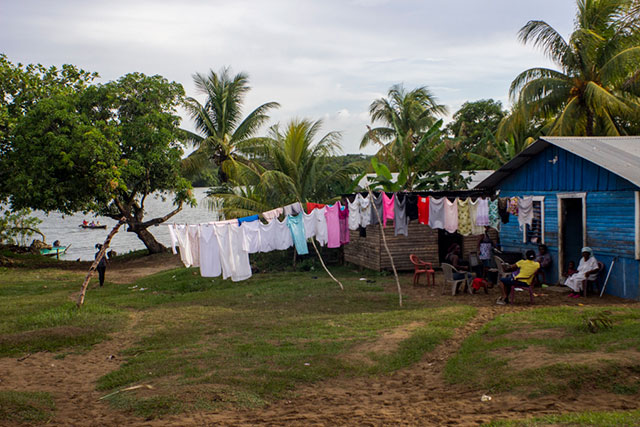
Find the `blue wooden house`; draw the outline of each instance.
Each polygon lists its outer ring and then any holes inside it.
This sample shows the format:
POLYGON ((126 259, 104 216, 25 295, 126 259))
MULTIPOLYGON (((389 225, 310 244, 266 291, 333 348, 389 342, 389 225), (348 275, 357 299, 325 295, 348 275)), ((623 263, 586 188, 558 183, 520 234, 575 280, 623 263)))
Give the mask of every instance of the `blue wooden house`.
POLYGON ((577 264, 580 259, 580 248, 590 246, 598 260, 604 263, 606 271, 600 277, 601 286, 613 262, 606 293, 629 299, 640 299, 640 137, 544 137, 529 146, 518 155, 479 184, 478 189, 499 190, 500 197, 534 196, 534 219, 531 227, 520 228, 516 217, 512 216, 509 222, 501 226, 500 239, 504 250, 520 252, 529 249, 537 249, 538 244, 545 243, 548 247, 554 261, 548 282, 557 284, 571 259, 577 264))

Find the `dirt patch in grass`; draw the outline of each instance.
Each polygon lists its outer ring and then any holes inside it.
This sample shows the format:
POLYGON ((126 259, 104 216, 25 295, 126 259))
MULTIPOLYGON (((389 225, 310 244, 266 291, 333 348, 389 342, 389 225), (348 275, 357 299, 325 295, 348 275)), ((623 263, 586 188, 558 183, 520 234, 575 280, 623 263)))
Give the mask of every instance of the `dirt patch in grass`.
POLYGON ((550 352, 541 346, 532 346, 524 349, 503 348, 491 351, 491 355, 509 360, 509 367, 514 370, 533 369, 556 364, 587 365, 593 367, 600 364, 611 362, 621 366, 634 366, 638 364, 640 360, 640 352, 633 350, 626 350, 611 352, 595 351, 591 351, 580 353, 574 352, 567 354, 550 352))
POLYGON ((508 333, 503 336, 504 338, 518 341, 528 339, 561 339, 566 336, 565 331, 558 329, 528 329, 524 326, 522 329, 508 333))
POLYGON ((374 341, 363 343, 355 346, 344 358, 356 362, 361 362, 370 365, 375 362, 368 357, 372 353, 380 355, 390 354, 396 350, 401 342, 409 338, 415 330, 425 325, 423 322, 412 322, 394 329, 383 334, 374 341))

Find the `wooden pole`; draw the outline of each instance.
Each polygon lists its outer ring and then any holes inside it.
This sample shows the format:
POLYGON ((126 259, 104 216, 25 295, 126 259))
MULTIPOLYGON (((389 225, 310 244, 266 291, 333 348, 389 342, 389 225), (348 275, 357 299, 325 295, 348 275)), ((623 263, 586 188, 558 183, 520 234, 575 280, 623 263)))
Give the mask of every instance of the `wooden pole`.
POLYGON ((382 219, 380 213, 375 205, 374 201, 374 197, 369 185, 367 183, 367 188, 372 206, 375 212, 378 222, 382 236, 384 246, 389 257, 396 282, 398 291, 399 301, 399 306, 402 307, 402 293, 401 288, 398 277, 393 258, 387 244, 386 238, 382 224, 382 219))
POLYGON ((326 266, 315 243, 313 236, 310 240, 323 267, 329 276, 336 282, 337 282, 341 289, 341 290, 345 291, 342 283, 336 278, 331 273, 326 266))
POLYGON ((126 220, 123 216, 116 225, 111 231, 105 240, 102 247, 99 252, 91 266, 84 281, 82 285, 81 290, 77 303, 77 307, 79 308, 83 305, 87 288, 90 280, 91 276, 96 269, 100 261, 105 255, 111 241, 113 237, 118 231, 121 226, 126 220))

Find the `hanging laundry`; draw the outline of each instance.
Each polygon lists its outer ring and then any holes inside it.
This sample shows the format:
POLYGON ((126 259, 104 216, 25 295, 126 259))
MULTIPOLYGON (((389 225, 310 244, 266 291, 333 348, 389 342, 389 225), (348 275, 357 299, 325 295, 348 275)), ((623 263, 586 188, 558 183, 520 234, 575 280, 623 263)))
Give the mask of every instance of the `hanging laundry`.
POLYGON ((296 215, 302 212, 303 212, 303 210, 302 206, 299 202, 295 202, 285 206, 283 208, 284 213, 286 216, 291 215, 296 215))
POLYGON ((475 200, 468 199, 469 208, 469 212, 471 220, 471 231, 472 235, 480 235, 484 233, 484 227, 476 224, 477 213, 479 204, 480 197, 475 200))
POLYGON ((376 225, 382 223, 383 213, 383 196, 381 191, 377 197, 373 194, 373 199, 369 202, 372 203, 371 209, 370 224, 376 225))
POLYGON ((335 248, 340 247, 340 221, 339 217, 340 203, 336 202, 335 204, 331 205, 325 207, 325 215, 327 227, 328 234, 327 243, 327 247, 331 248, 335 248))
POLYGON ((340 236, 340 245, 348 244, 350 241, 350 236, 349 227, 348 220, 349 222, 350 213, 348 207, 341 205, 338 212, 339 216, 340 236))
POLYGON ((361 196, 360 203, 359 211, 360 215, 360 223, 361 227, 366 228, 371 222, 371 204, 369 195, 365 196, 361 196))
POLYGON ((478 204, 477 206, 476 219, 476 224, 483 227, 490 225, 489 218, 489 200, 485 198, 480 198, 476 200, 478 204))
POLYGON ((308 214, 303 212, 302 215, 305 233, 305 238, 308 239, 315 237, 316 233, 316 218, 315 209, 311 209, 308 214))
POLYGON ((249 254, 260 252, 261 246, 260 225, 260 221, 253 221, 251 222, 245 222, 240 225, 242 229, 244 234, 244 246, 249 254))
POLYGON ((200 275, 203 277, 216 277, 220 276, 222 271, 221 268, 220 247, 215 232, 215 228, 213 224, 200 224, 200 238, 199 242, 200 246, 199 250, 200 256, 200 275))
POLYGON ((387 196, 385 192, 382 192, 383 208, 383 228, 386 227, 387 218, 388 219, 394 220, 394 215, 395 193, 390 197, 387 196))
POLYGON ((489 201, 489 225, 493 228, 499 231, 501 222, 500 219, 498 205, 498 199, 489 201))
POLYGON ((199 253, 199 225, 188 225, 189 243, 189 247, 191 251, 191 266, 195 267, 199 267, 199 258, 200 260, 199 253))
POLYGON ((171 242, 171 249, 173 254, 176 255, 177 253, 176 246, 178 241, 175 232, 174 224, 168 224, 168 228, 170 236, 171 242))
POLYGON ((396 193, 395 197, 394 210, 394 235, 402 234, 408 237, 408 227, 409 219, 406 213, 406 207, 408 198, 406 194, 400 193, 396 193))
POLYGON ((458 204, 456 200, 452 201, 449 201, 448 198, 444 197, 445 201, 444 206, 444 229, 450 233, 455 233, 458 228, 458 204))
POLYGON ((533 197, 525 197, 523 198, 518 198, 518 222, 521 230, 526 225, 532 226, 533 218, 533 197))
POLYGON ((250 222, 257 221, 259 220, 259 216, 257 215, 258 214, 249 216, 245 217, 239 218, 237 220, 239 225, 242 225, 243 222, 250 222))
POLYGON ((445 202, 445 197, 438 199, 429 196, 429 220, 428 224, 431 228, 436 229, 445 229, 445 212, 444 208, 445 202))
POLYGON ((175 225, 174 231, 177 241, 179 248, 180 257, 182 262, 185 267, 191 267, 193 263, 192 252, 190 247, 188 227, 187 225, 175 225))
POLYGON ((498 212, 500 217, 503 224, 505 224, 509 222, 508 202, 508 198, 499 198, 498 201, 498 212))
POLYGON ((270 222, 278 217, 283 214, 284 210, 280 207, 269 211, 263 212, 262 215, 268 222, 270 222))
POLYGON ((457 228, 460 234, 464 236, 472 235, 472 223, 471 219, 470 210, 469 199, 464 199, 457 198, 458 222, 457 228))
POLYGON ((322 246, 328 245, 328 229, 327 224, 326 215, 325 215, 327 207, 315 209, 313 212, 315 216, 316 220, 316 231, 315 238, 318 243, 322 246))
MULTIPOLYGON (((407 198, 406 206, 405 210, 407 217, 409 221, 419 220, 418 196, 413 194, 407 194, 406 198, 407 198)), ((427 209, 427 222, 428 220, 428 207, 427 209)))
POLYGON ((520 215, 519 214, 518 209, 518 197, 512 197, 508 199, 507 211, 508 209, 509 214, 516 216, 520 215))
POLYGON ((428 197, 418 196, 417 200, 418 220, 420 224, 428 225, 429 223, 430 206, 429 202, 430 198, 428 197))
POLYGON ((260 252, 270 252, 274 250, 283 250, 287 249, 293 245, 293 241, 288 227, 285 221, 280 221, 276 219, 266 224, 260 223, 260 252))
POLYGON ((308 249, 304 226, 303 215, 305 213, 301 213, 295 216, 288 215, 286 221, 292 237, 298 255, 308 255, 308 249))
POLYGON ((319 209, 324 207, 326 205, 317 203, 308 202, 306 203, 307 207, 307 213, 311 213, 314 209, 319 209))
POLYGON ((347 203, 349 215, 348 220, 348 228, 351 230, 357 230, 361 223, 360 218, 361 218, 360 213, 360 204, 363 197, 358 193, 355 197, 352 203, 347 197, 347 203))
POLYGON ((230 278, 234 281, 238 281, 245 280, 251 277, 252 273, 249 261, 249 255, 244 246, 244 242, 243 231, 239 225, 226 223, 214 223, 214 229, 220 247, 222 274, 224 279, 230 278))

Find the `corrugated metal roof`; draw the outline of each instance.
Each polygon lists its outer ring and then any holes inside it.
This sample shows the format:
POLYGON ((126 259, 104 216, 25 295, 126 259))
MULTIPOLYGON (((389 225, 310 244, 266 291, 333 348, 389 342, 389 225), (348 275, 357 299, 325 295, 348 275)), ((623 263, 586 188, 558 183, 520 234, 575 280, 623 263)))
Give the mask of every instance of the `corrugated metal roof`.
POLYGON ((532 144, 514 158, 477 185, 477 188, 487 189, 496 187, 500 182, 550 145, 556 146, 583 158, 624 178, 640 187, 640 136, 631 136, 629 137, 543 137, 532 144))

